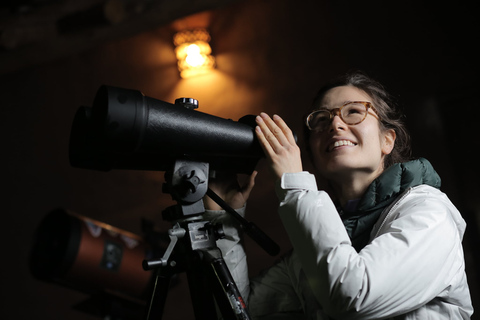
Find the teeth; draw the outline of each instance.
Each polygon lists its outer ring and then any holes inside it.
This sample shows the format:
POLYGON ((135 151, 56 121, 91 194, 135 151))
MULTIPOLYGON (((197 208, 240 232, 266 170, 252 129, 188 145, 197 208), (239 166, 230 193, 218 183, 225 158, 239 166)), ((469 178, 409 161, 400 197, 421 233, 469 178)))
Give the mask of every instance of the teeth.
POLYGON ((345 140, 339 140, 341 141, 336 141, 333 146, 334 147, 342 146, 345 145, 349 145, 353 146, 354 144, 352 142, 345 140))

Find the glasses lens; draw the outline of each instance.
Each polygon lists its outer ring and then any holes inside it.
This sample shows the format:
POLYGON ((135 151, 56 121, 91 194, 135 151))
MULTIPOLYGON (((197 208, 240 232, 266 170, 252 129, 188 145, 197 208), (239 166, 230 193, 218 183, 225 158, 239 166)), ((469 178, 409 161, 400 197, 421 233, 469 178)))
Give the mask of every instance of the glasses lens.
POLYGON ((329 112, 324 110, 319 110, 321 111, 316 111, 310 114, 307 119, 307 123, 308 127, 312 130, 323 130, 328 124, 330 120, 330 114, 329 112))
POLYGON ((367 109, 365 105, 360 103, 349 103, 342 108, 341 113, 343 121, 348 124, 350 125, 357 124, 363 121, 365 118, 367 114, 367 109))

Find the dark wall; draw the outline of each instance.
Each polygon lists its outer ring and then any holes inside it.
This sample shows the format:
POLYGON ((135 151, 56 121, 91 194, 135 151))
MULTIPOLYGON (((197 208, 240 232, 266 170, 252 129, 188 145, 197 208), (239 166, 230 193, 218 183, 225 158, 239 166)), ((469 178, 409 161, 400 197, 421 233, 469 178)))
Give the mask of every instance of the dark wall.
MULTIPOLYGON (((1 158, 4 170, 2 253, 4 257, 1 264, 2 318, 26 319, 39 315, 46 319, 98 319, 70 308, 88 297, 81 292, 33 279, 27 263, 35 229, 46 214, 58 206, 140 235, 140 218, 152 219, 163 232, 172 226, 161 219, 160 211, 173 203, 170 196, 162 193, 163 172, 125 171, 98 172, 69 167, 68 142, 72 119, 79 105, 90 106, 98 87, 104 84, 140 90, 148 96, 173 103, 175 98, 187 96, 200 100, 200 111, 235 120, 246 114, 277 113, 285 118, 300 135, 302 117, 318 87, 333 76, 353 68, 363 69, 384 83, 396 96, 405 109, 413 139, 415 156, 428 157, 443 178, 443 188, 462 211, 469 224, 465 243, 468 274, 475 303, 477 299, 477 242, 479 205, 476 200, 479 174, 475 169, 478 142, 474 130, 478 113, 478 61, 471 44, 478 35, 471 7, 451 3, 448 7, 430 7, 417 2, 393 4, 381 1, 368 3, 341 1, 239 1, 238 3, 211 12, 208 22, 217 69, 206 76, 183 80, 178 75, 171 39, 173 32, 172 26, 164 26, 134 37, 104 44, 87 51, 0 77, 2 97, 1 122, 3 149, 1 158)), ((253 221, 280 244, 284 253, 290 246, 284 231, 276 216, 276 201, 266 166, 260 162, 257 184, 249 203, 248 219, 253 221)), ((168 319, 184 319, 192 315, 185 278, 171 290, 167 304, 168 319)), ((246 242, 252 276, 275 261, 247 238, 246 242)))

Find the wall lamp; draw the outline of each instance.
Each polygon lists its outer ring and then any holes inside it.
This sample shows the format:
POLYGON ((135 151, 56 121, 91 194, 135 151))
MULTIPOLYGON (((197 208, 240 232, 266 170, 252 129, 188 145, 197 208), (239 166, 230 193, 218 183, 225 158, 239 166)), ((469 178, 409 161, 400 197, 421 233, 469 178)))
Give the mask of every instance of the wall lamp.
POLYGON ((214 68, 215 64, 215 60, 211 53, 211 48, 209 44, 210 36, 208 32, 204 29, 196 29, 192 30, 187 30, 181 31, 175 34, 173 39, 175 47, 175 51, 178 62, 178 67, 182 78, 188 78, 197 75, 203 74, 214 68))

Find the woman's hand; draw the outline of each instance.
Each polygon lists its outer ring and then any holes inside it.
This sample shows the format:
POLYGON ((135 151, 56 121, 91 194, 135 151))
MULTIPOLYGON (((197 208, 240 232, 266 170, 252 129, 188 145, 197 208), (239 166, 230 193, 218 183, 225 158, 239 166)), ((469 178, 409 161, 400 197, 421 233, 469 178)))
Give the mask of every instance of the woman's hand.
POLYGON ((260 143, 269 162, 275 178, 280 179, 284 173, 291 173, 303 171, 299 147, 296 143, 292 132, 286 124, 278 115, 274 115, 272 120, 266 113, 262 113, 256 118, 257 126, 255 130, 260 143))
MULTIPOLYGON (((228 205, 234 209, 242 208, 245 204, 255 183, 256 171, 254 171, 250 176, 247 182, 242 186, 239 185, 236 174, 230 174, 218 173, 216 178, 209 179, 209 188, 225 201, 228 205)), ((206 195, 204 198, 204 205, 207 210, 223 210, 220 206, 206 195)))

